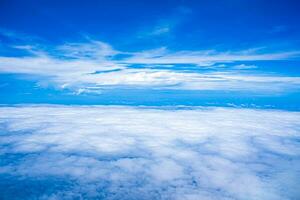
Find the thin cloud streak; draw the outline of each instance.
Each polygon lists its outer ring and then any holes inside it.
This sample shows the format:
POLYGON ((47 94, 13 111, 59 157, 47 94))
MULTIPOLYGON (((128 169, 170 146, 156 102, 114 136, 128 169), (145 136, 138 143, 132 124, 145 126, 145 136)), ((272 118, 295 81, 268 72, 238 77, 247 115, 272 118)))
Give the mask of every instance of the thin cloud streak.
POLYGON ((139 64, 191 64, 204 65, 204 66, 208 65, 212 65, 218 63, 228 62, 245 61, 252 61, 275 60, 285 60, 294 58, 300 56, 300 51, 296 51, 277 53, 269 53, 259 54, 254 52, 248 54, 240 52, 234 52, 226 53, 210 51, 181 51, 173 53, 167 53, 163 52, 160 54, 152 55, 147 52, 139 53, 135 56, 131 57, 124 61, 124 63, 139 64))

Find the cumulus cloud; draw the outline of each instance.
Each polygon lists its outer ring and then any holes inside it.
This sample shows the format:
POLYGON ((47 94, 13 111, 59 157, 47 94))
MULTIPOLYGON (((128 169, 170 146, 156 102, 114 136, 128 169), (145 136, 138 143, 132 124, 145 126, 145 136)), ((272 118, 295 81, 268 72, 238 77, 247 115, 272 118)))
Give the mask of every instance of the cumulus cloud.
POLYGON ((222 108, 180 107, 182 108, 164 107, 80 106, 48 106, 0 107, 0 157, 0 184, 3 189, 0 194, 2 198, 14 198, 30 199, 34 198, 47 199, 101 198, 108 199, 246 199, 297 199, 300 195, 298 188, 300 177, 299 171, 300 157, 299 135, 300 131, 300 113, 283 111, 222 108))

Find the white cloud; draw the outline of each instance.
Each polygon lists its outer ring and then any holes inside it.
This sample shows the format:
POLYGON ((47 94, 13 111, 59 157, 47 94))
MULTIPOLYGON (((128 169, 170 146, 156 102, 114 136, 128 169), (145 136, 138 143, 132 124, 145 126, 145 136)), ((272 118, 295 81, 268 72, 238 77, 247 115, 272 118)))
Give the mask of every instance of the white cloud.
POLYGON ((220 108, 165 109, 160 108, 108 106, 79 106, 75 107, 55 106, 0 107, 0 125, 1 130, 0 149, 1 162, 0 173, 0 183, 5 186, 4 177, 9 176, 8 182, 17 186, 4 191, 1 195, 15 192, 14 188, 26 193, 25 187, 20 186, 20 180, 29 180, 27 187, 34 191, 35 198, 42 195, 60 199, 69 195, 70 197, 93 198, 107 197, 111 199, 222 199, 294 199, 298 197, 300 153, 299 142, 300 113, 287 111, 220 108), (56 187, 45 191, 36 186, 53 181, 46 187, 56 187), (72 181, 72 186, 64 187, 59 184, 70 185, 72 181))
POLYGON ((124 52, 116 50, 109 44, 93 40, 89 40, 85 43, 67 43, 63 45, 51 48, 39 48, 35 46, 15 46, 17 49, 26 51, 33 56, 17 57, 0 57, 0 73, 8 73, 27 74, 31 75, 39 81, 54 85, 60 88, 68 88, 73 90, 77 94, 90 92, 101 93, 102 88, 107 86, 112 87, 124 86, 135 87, 143 87, 196 90, 245 90, 263 92, 279 92, 299 89, 299 77, 285 77, 276 75, 253 73, 246 76, 241 73, 240 70, 249 69, 253 69, 257 66, 241 64, 231 67, 236 72, 221 72, 224 68, 213 64, 228 62, 256 60, 272 60, 289 59, 300 54, 298 51, 292 52, 261 54, 257 53, 257 49, 237 52, 217 52, 212 50, 202 51, 187 51, 171 52, 165 47, 146 51, 136 52, 124 52), (195 64, 203 66, 210 66, 220 72, 218 73, 207 73, 196 71, 176 70, 176 64, 195 64), (146 64, 149 66, 144 66, 138 69, 134 68, 132 64, 146 64), (163 69, 150 66, 157 66, 157 64, 168 65, 167 69, 163 69), (116 58, 120 55, 126 55, 126 58, 116 58))
POLYGON ((200 73, 184 71, 175 71, 171 69, 132 69, 120 64, 110 61, 76 60, 58 60, 47 56, 42 58, 0 58, 0 70, 4 73, 19 73, 42 76, 47 78, 38 79, 43 82, 47 81, 62 88, 68 88, 76 90, 79 94, 85 92, 101 93, 101 90, 107 86, 112 87, 124 86, 133 87, 143 87, 193 90, 244 90, 260 92, 285 92, 298 89, 300 84, 300 77, 286 77, 273 75, 261 74, 245 75, 231 72, 215 73, 200 73), (100 71, 102 73, 94 73, 100 71))
MULTIPOLYGON (((261 75, 245 75, 236 73, 202 73, 204 74, 197 73, 181 72, 169 70, 145 69, 125 69, 123 70, 93 75, 88 74, 78 77, 83 83, 90 84, 94 84, 100 88, 107 86, 120 86, 145 87, 174 89, 195 90, 224 90, 235 91, 243 90, 261 92, 286 92, 290 90, 297 90, 300 86, 300 77, 288 77, 261 75)), ((72 83, 77 78, 68 80, 62 78, 55 81, 67 82, 72 84, 76 84, 76 82, 72 83)))
POLYGON ((258 67, 255 65, 251 65, 239 64, 241 65, 236 65, 231 68, 236 69, 254 69, 258 67))
POLYGON ((106 60, 105 61, 97 62, 93 60, 63 60, 52 58, 48 56, 41 57, 28 57, 24 58, 20 57, 0 57, 0 71, 3 73, 16 73, 36 75, 49 76, 60 77, 58 76, 65 77, 72 77, 72 75, 83 75, 88 73, 92 73, 98 70, 103 70, 122 69, 122 65, 117 64, 106 60))
POLYGON ((276 53, 259 53, 250 51, 250 52, 245 51, 235 52, 217 52, 213 50, 209 50, 205 51, 179 51, 174 53, 165 51, 160 55, 152 55, 147 52, 139 53, 134 56, 124 60, 124 63, 137 64, 195 64, 202 65, 206 66, 208 62, 211 65, 222 62, 251 61, 270 60, 283 60, 299 56, 300 52, 296 51, 276 53))
POLYGON ((160 36, 165 35, 171 31, 172 25, 170 24, 161 24, 163 25, 156 26, 153 30, 149 32, 141 33, 139 37, 141 38, 146 37, 160 36))
POLYGON ((113 56, 118 54, 122 52, 120 52, 115 50, 108 44, 100 41, 91 40, 87 43, 67 43, 63 45, 57 47, 57 49, 63 56, 80 59, 89 59, 100 60, 106 57, 113 56))

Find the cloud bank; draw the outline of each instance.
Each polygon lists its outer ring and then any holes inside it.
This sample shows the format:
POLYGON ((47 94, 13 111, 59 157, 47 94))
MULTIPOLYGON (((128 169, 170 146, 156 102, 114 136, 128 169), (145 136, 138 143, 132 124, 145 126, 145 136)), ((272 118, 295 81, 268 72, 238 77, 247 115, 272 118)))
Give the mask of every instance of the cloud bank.
POLYGON ((300 177, 299 169, 300 163, 300 112, 222 108, 181 107, 160 107, 84 106, 48 106, 0 107, 0 179, 0 199, 84 199, 88 198, 107 199, 198 199, 296 199, 300 197, 298 188, 300 177))

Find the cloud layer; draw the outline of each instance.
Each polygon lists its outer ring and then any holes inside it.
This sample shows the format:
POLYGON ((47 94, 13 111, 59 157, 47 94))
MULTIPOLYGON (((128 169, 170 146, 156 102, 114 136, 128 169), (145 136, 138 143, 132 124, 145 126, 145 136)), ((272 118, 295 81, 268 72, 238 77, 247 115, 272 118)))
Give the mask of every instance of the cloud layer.
POLYGON ((17 106, 17 107, 0 107, 0 151, 1 155, 0 180, 1 199, 72 199, 76 198, 121 199, 268 199, 297 199, 300 195, 298 188, 300 177, 299 169, 300 163, 300 113, 284 111, 218 108, 185 107, 181 108, 165 107, 157 108, 153 107, 89 106, 74 107, 70 106, 17 106))

